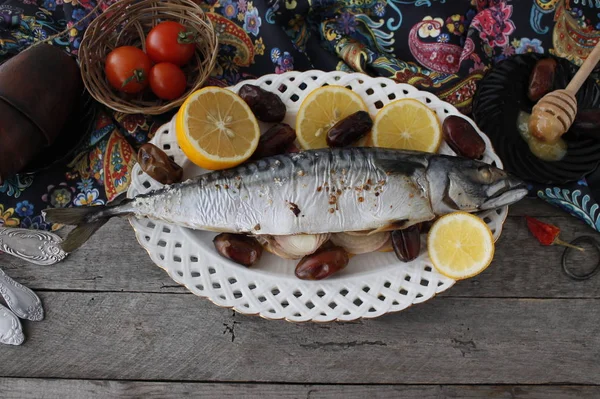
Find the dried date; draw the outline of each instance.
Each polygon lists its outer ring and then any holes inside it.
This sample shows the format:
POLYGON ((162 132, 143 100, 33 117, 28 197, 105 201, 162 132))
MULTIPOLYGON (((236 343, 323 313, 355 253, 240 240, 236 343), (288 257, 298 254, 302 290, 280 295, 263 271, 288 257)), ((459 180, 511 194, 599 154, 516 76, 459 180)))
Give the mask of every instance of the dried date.
POLYGON ((405 262, 409 262, 419 257, 421 241, 420 234, 420 229, 418 225, 414 225, 404 229, 393 231, 391 235, 392 245, 395 253, 399 260, 405 262))
POLYGON ((261 135, 257 148, 251 158, 257 159, 285 153, 296 140, 296 132, 292 127, 284 123, 279 123, 268 129, 265 133, 261 135))
POLYGON ((537 61, 530 75, 528 90, 528 97, 531 101, 536 102, 551 91, 553 90, 555 75, 557 64, 556 60, 552 58, 544 58, 537 61))
POLYGON ((295 270, 295 274, 299 279, 306 280, 320 280, 328 277, 346 267, 349 261, 349 255, 343 248, 336 246, 331 246, 304 257, 298 264, 295 270))
POLYGON ((453 114, 445 119, 442 127, 444 138, 448 144, 458 155, 472 159, 480 159, 486 148, 485 143, 481 137, 467 120, 453 114))
POLYGON ((157 181, 163 184, 173 184, 181 181, 183 176, 183 170, 180 166, 167 156, 167 154, 155 145, 148 143, 143 145, 142 145, 138 151, 138 162, 142 170, 157 181))
POLYGON ((218 253, 222 256, 244 266, 249 267, 255 264, 260 258, 263 252, 263 248, 256 239, 245 235, 228 233, 222 233, 213 238, 213 243, 218 253))
POLYGON ((329 129, 327 136, 327 144, 331 147, 342 147, 351 145, 369 133, 373 125, 373 122, 368 112, 364 111, 359 111, 341 120, 329 129))
POLYGON ((265 122, 280 122, 285 118, 286 112, 286 107, 278 95, 263 89, 255 85, 245 84, 240 89, 238 94, 248 105, 258 120, 265 122))

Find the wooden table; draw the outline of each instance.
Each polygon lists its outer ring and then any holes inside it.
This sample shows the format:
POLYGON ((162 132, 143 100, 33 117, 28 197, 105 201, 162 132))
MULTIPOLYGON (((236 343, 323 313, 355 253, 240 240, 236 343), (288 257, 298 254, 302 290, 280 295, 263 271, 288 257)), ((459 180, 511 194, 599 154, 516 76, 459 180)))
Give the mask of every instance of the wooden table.
POLYGON ((111 220, 87 244, 62 263, 49 267, 34 266, 0 254, 0 263, 8 274, 36 291, 44 303, 47 317, 41 323, 23 322, 27 341, 20 347, 0 345, 0 398, 38 398, 179 397, 189 393, 200 397, 355 398, 399 397, 410 398, 470 397, 521 398, 598 398, 600 389, 600 275, 586 281, 573 281, 560 270, 561 247, 541 247, 526 229, 523 214, 532 215, 561 227, 565 241, 583 234, 599 235, 576 219, 537 200, 524 200, 510 210, 493 264, 481 275, 459 283, 438 297, 404 311, 375 319, 347 322, 295 324, 240 315, 192 295, 169 279, 165 272, 152 263, 125 220, 111 220))

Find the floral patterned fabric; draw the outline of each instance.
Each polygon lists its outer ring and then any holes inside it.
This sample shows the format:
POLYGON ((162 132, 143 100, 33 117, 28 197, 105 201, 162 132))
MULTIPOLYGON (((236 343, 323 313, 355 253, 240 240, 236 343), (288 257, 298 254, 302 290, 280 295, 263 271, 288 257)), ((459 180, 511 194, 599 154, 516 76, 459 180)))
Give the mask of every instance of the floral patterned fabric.
MULTIPOLYGON (((220 47, 216 66, 206 84, 224 86, 265 74, 308 69, 353 71, 391 78, 432 92, 469 115, 476 85, 487 69, 511 55, 532 52, 556 54, 578 64, 596 43, 600 26, 600 0, 578 0, 251 0, 206 0, 201 3, 219 35, 220 47)), ((169 120, 170 115, 155 117, 119 114, 104 108, 97 115, 93 131, 88 134, 73 159, 32 175, 14 176, 0 185, 0 226, 51 229, 39 214, 44 208, 106 204, 127 190, 137 148, 149 139, 160 125, 169 120)), ((34 40, 45 39, 69 27, 68 34, 51 42, 76 57, 83 33, 91 18, 83 19, 96 5, 98 0, 7 0, 0 7, 0 57, 4 60, 30 46, 34 40)), ((578 187, 566 189, 540 188, 540 196, 570 211, 575 191, 586 186, 584 180, 578 187)), ((116 0, 105 0, 98 13, 104 10, 116 0)))

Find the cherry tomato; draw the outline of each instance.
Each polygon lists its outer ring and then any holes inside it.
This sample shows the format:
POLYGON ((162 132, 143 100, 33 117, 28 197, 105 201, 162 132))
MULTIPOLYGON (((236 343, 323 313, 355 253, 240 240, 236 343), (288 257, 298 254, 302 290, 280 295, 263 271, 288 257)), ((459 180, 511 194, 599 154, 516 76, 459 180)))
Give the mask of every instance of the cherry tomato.
POLYGON ((158 63, 151 69, 149 79, 150 83, 150 87, 154 94, 158 97, 165 100, 173 100, 179 98, 185 91, 187 83, 185 75, 181 69, 178 66, 171 63, 158 63))
POLYGON ((151 60, 156 63, 165 62, 169 62, 179 66, 186 64, 194 55, 197 36, 196 32, 187 29, 179 23, 172 21, 166 21, 159 24, 152 29, 147 36, 146 41, 146 51, 151 60))
POLYGON ((141 50, 135 47, 129 46, 123 46, 117 48, 110 52, 105 61, 105 74, 111 86, 120 91, 127 93, 137 93, 148 86, 148 77, 152 64, 147 55, 141 50))

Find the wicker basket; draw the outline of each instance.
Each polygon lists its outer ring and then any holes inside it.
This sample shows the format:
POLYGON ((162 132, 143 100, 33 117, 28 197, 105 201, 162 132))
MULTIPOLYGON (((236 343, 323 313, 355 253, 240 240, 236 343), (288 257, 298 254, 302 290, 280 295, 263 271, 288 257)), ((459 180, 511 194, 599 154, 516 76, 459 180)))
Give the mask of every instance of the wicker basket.
POLYGON ((214 67, 218 48, 218 40, 212 25, 201 8, 191 0, 120 0, 91 22, 86 31, 80 47, 79 57, 83 82, 91 95, 98 101, 114 110, 125 113, 140 113, 152 115, 161 114, 181 105, 188 95, 202 86, 214 67), (171 101, 160 100, 147 90, 135 96, 119 92, 111 87, 105 77, 104 68, 104 59, 116 47, 130 45, 138 47, 145 51, 145 39, 150 30, 159 23, 166 20, 173 20, 181 23, 191 30, 197 30, 199 38, 194 58, 182 69, 188 78, 188 90, 178 99, 171 101))

